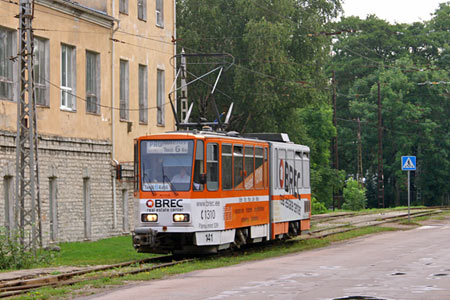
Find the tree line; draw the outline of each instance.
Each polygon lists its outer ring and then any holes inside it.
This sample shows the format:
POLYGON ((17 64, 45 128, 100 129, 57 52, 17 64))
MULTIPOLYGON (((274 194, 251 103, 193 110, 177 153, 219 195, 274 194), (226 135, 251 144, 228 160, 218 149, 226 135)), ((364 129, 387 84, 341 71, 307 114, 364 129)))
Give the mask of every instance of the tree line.
MULTIPOLYGON (((353 17, 337 19, 342 12, 341 0, 210 0, 179 0, 177 4, 177 51, 184 49, 188 53, 227 53, 233 55, 234 61, 220 61, 214 57, 206 59, 188 58, 187 71, 188 82, 212 69, 216 65, 222 63, 228 67, 221 77, 214 96, 220 112, 227 110, 232 101, 235 105, 230 129, 241 133, 258 132, 286 132, 294 142, 308 145, 311 149, 311 184, 314 199, 328 207, 333 205, 333 191, 339 193, 349 177, 364 178, 368 207, 377 207, 378 146, 377 115, 378 87, 379 83, 382 108, 383 159, 385 206, 397 206, 406 204, 406 173, 401 171, 400 157, 404 155, 417 155, 418 171, 413 173, 413 204, 438 205, 449 201, 450 154, 449 122, 450 116, 449 92, 450 34, 450 2, 440 4, 430 20, 411 24, 391 24, 372 15, 364 19, 353 17), (338 136, 339 169, 334 169, 332 162, 332 138, 338 136), (336 111, 337 127, 333 125, 333 109, 330 98, 336 90, 336 111), (362 167, 358 169, 357 148, 360 142, 362 167), (334 70, 336 80, 334 87, 330 79, 334 70), (360 123, 360 139, 357 139, 358 119, 360 123)), ((214 120, 214 110, 208 105, 211 101, 207 93, 215 83, 215 74, 204 78, 189 88, 189 101, 196 103, 193 118, 204 116, 214 120)))

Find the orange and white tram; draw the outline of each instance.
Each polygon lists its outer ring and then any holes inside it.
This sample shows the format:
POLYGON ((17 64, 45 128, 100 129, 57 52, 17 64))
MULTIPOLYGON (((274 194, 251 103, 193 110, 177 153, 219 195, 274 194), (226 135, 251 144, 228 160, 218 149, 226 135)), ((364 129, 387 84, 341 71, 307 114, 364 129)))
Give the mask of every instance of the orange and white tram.
MULTIPOLYGON (((309 150, 307 146, 299 145, 284 141, 274 141, 241 137, 236 134, 218 133, 211 131, 198 131, 194 130, 144 136, 135 140, 135 188, 136 226, 133 232, 133 244, 138 252, 168 253, 211 253, 234 246, 295 236, 310 229, 311 202, 309 150)), ((280 140, 283 135, 276 135, 280 140)))

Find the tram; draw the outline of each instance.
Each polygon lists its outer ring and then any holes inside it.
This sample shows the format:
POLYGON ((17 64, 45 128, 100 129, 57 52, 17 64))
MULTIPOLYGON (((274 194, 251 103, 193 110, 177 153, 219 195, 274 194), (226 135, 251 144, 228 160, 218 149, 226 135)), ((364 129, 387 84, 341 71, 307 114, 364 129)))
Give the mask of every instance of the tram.
POLYGON ((293 237, 310 230, 311 204, 310 173, 310 150, 307 146, 291 143, 286 134, 255 134, 251 136, 241 136, 234 132, 216 132, 207 128, 201 130, 181 131, 140 137, 135 140, 134 155, 136 225, 133 232, 133 245, 138 252, 166 253, 215 253, 221 250, 246 244, 293 237))

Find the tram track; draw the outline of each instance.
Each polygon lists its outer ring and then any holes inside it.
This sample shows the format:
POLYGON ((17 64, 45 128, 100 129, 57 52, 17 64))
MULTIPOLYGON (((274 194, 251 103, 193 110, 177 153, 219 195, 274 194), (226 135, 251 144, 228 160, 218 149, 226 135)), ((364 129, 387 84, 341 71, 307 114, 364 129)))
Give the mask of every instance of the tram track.
MULTIPOLYGON (((323 238, 332 235, 346 232, 361 228, 375 226, 407 219, 408 217, 408 212, 403 214, 394 216, 387 216, 378 218, 374 220, 365 220, 357 222, 350 222, 343 224, 335 226, 318 229, 311 231, 308 236, 298 238, 300 239, 323 238), (358 225, 366 223, 366 225, 358 226, 358 225)), ((448 209, 431 209, 433 210, 428 210, 410 213, 411 218, 415 218, 424 216, 428 216, 441 213, 442 211, 448 209)))
POLYGON ((26 279, 20 278, 15 278, 11 280, 7 280, 0 282, 0 298, 4 298, 18 295, 33 291, 39 288, 53 286, 53 287, 71 285, 82 282, 87 281, 109 278, 111 279, 150 271, 192 261, 192 259, 175 260, 175 257, 171 255, 167 255, 139 260, 135 260, 127 262, 109 265, 92 267, 70 272, 65 272, 60 274, 54 275, 39 276, 39 274, 35 276, 26 276, 26 279), (121 272, 117 272, 97 275, 100 272, 115 270, 127 268, 132 268, 121 272), (134 265, 140 265, 137 267, 131 267, 134 265), (89 274, 95 274, 91 276, 85 276, 89 274))
MULTIPOLYGON (((29 275, 0 281, 0 298, 11 297, 33 291, 43 287, 57 287, 76 284, 76 283, 109 278, 117 278, 150 271, 193 261, 193 259, 187 259, 177 260, 175 256, 170 255, 154 257, 109 265, 90 267, 74 271, 70 271, 55 275, 49 275, 44 273, 40 273, 33 276, 29 275)), ((299 237, 289 240, 293 242, 305 239, 324 238, 328 236, 347 232, 361 228, 381 225, 387 223, 400 221, 408 218, 408 213, 392 216, 381 216, 372 220, 366 220, 355 222, 350 222, 336 226, 329 227, 313 230, 307 235, 299 237)), ((449 208, 436 209, 413 212, 409 213, 412 218, 437 214, 449 208)), ((353 213, 347 213, 331 218, 336 220, 340 217, 347 218, 358 214, 353 213)), ((322 222, 328 221, 330 218, 317 218, 322 222)))

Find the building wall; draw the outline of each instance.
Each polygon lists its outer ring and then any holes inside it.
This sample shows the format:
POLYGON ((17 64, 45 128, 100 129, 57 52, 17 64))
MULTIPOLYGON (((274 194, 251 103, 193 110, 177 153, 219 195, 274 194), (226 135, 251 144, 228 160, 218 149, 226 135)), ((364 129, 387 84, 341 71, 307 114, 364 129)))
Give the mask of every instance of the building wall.
MULTIPOLYGON (((138 136, 173 130, 175 126, 167 95, 175 78, 170 59, 174 54, 174 47, 170 41, 174 31, 174 0, 164 0, 164 26, 156 26, 155 0, 147 0, 147 19, 143 21, 138 19, 137 1, 129 1, 128 14, 119 13, 119 0, 95 1, 36 0, 36 4, 33 25, 35 35, 48 41, 49 59, 47 84, 49 89, 48 105, 37 107, 37 123, 39 138, 39 162, 40 190, 44 244, 53 242, 95 239, 129 232, 134 226, 133 182, 131 177, 115 180, 115 165, 117 161, 124 164, 130 175, 130 162, 133 158, 133 140, 138 136), (76 55, 76 110, 70 111, 61 108, 61 44, 74 46, 76 55), (86 111, 86 51, 96 52, 100 58, 98 77, 100 84, 100 107, 97 114, 86 111), (127 120, 120 120, 120 59, 129 61, 129 116, 127 120), (148 123, 139 122, 139 102, 138 73, 139 65, 147 65, 148 123), (157 69, 165 70, 165 126, 157 126, 156 113, 157 69), (51 225, 52 218, 56 220, 56 225, 51 225), (91 218, 86 220, 86 210, 91 218), (87 194, 90 201, 86 203, 87 194), (85 227, 89 228, 86 235, 85 227)), ((15 188, 15 138, 17 118, 18 64, 14 64, 16 89, 14 101, 0 100, 0 226, 12 223, 15 188), (10 205, 5 202, 10 198, 10 205)), ((0 1, 0 10, 3 16, 0 20, 0 28, 18 29, 18 8, 17 4, 0 1)), ((17 30, 16 35, 17 48, 19 43, 17 30)))
MULTIPOLYGON (((164 27, 156 26, 156 13, 155 0, 147 0, 147 21, 138 20, 137 1, 129 1, 127 14, 119 12, 119 1, 115 1, 115 17, 119 19, 119 28, 114 35, 115 39, 122 41, 114 43, 116 56, 114 64, 119 65, 121 59, 129 61, 130 79, 130 110, 128 122, 120 121, 119 111, 115 110, 115 115, 114 119, 118 121, 115 130, 115 156, 118 161, 131 161, 133 157, 133 143, 130 143, 130 138, 149 134, 175 130, 175 123, 169 102, 168 95, 174 79, 174 73, 171 58, 174 54, 174 47, 171 41, 174 31, 174 1, 164 0, 164 27), (138 98, 138 68, 139 64, 148 66, 148 124, 139 123, 138 98), (164 95, 165 103, 165 126, 159 126, 156 121, 157 115, 156 100, 157 69, 165 70, 165 91, 164 95), (129 123, 132 122, 131 131, 128 131, 129 123)), ((120 76, 119 72, 115 72, 115 95, 119 95, 119 84, 120 76)), ((115 107, 119 107, 119 97, 115 97, 115 107)))

